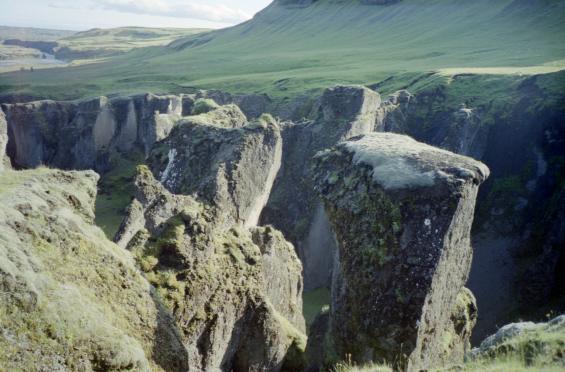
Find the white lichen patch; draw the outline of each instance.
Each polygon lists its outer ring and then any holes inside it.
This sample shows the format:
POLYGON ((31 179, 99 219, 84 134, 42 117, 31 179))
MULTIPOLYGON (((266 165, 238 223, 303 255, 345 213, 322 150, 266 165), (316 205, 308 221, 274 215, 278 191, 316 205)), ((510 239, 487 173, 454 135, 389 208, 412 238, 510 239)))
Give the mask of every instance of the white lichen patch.
POLYGON ((372 167, 372 175, 374 182, 388 190, 417 188, 418 187, 430 187, 442 180, 478 178, 484 179, 488 176, 489 170, 485 165, 470 158, 459 155, 418 142, 408 136, 386 133, 371 133, 359 139, 343 142, 342 146, 354 155, 353 160, 356 165, 363 164, 372 167))
POLYGON ((168 157, 168 163, 165 169, 162 173, 160 178, 160 182, 164 185, 169 186, 174 183, 174 179, 169 182, 169 178, 172 174, 172 171, 174 167, 175 163, 175 159, 177 154, 177 150, 173 148, 169 150, 168 157))

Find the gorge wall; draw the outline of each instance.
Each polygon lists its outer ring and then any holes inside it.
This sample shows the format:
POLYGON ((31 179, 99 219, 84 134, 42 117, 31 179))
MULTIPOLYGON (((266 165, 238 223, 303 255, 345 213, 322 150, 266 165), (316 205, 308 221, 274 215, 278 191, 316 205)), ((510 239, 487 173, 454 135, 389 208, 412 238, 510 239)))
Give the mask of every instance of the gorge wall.
MULTIPOLYGON (((247 221, 253 226, 268 194, 268 201, 259 218, 259 224, 273 224, 293 243, 304 265, 305 289, 329 286, 336 244, 329 220, 313 187, 311 161, 315 153, 350 137, 375 131, 405 133, 423 142, 482 160, 493 173, 480 190, 472 236, 475 253, 469 284, 481 309, 475 335, 478 340, 511 319, 513 313, 541 315, 538 305, 549 303, 563 304, 562 282, 564 228, 562 220, 565 131, 563 124, 564 98, 550 81, 562 79, 562 73, 547 75, 497 80, 497 89, 507 92, 498 99, 488 99, 493 83, 478 76, 454 76, 450 84, 435 84, 413 91, 401 89, 383 99, 375 91, 360 87, 340 87, 327 90, 320 96, 280 104, 263 95, 235 95, 214 91, 175 96, 146 95, 75 102, 44 101, 25 104, 2 104, 6 116, 8 137, 7 150, 14 167, 33 167, 40 164, 67 169, 95 169, 102 173, 113 167, 111 159, 136 148, 142 153, 155 177, 163 180, 169 191, 198 195, 213 204, 215 200, 240 214, 231 214, 237 221, 247 221), (253 198, 247 200, 239 198, 237 185, 243 187, 246 176, 258 187, 253 198), (274 125, 268 117, 250 124, 246 118, 258 118, 263 111, 271 111, 287 120, 274 125), (249 169, 249 159, 256 155, 271 167, 259 167, 257 172, 241 173, 242 168, 249 169), (203 168, 198 166, 205 155, 221 153, 203 168), (240 157, 233 169, 225 166, 226 158, 240 157), (225 105, 208 107, 207 99, 225 105), (280 169, 273 183, 272 177, 280 164, 280 169), (266 148, 249 146, 261 142, 266 148)), ((381 90, 387 83, 374 84, 373 89, 381 90)))

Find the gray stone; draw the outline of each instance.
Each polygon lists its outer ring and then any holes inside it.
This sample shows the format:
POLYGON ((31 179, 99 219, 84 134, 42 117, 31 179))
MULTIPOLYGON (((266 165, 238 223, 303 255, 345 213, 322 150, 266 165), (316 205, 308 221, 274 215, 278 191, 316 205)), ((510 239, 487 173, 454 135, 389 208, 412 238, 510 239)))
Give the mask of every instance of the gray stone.
POLYGON ((266 203, 276 176, 281 164, 282 148, 282 140, 278 124, 271 119, 260 119, 241 128, 225 128, 221 126, 207 124, 208 118, 201 120, 190 119, 180 123, 166 140, 158 144, 148 158, 148 163, 154 173, 168 190, 177 194, 194 195, 224 210, 229 219, 225 222, 229 225, 239 221, 248 227, 257 225, 260 213, 266 203))
POLYGON ((532 365, 536 368, 555 366, 561 367, 565 366, 565 362, 563 354, 563 347, 565 331, 565 315, 560 315, 544 323, 522 322, 509 324, 502 327, 494 334, 485 339, 478 348, 473 349, 469 355, 470 360, 482 362, 496 360, 512 359, 532 361, 532 365))
POLYGON ((339 86, 325 91, 312 110, 315 120, 298 123, 289 123, 283 126, 283 163, 268 203, 261 218, 262 224, 271 224, 280 229, 296 246, 305 269, 305 285, 308 290, 329 285, 329 280, 335 248, 333 236, 329 231, 327 220, 320 201, 313 189, 311 169, 311 160, 316 153, 350 137, 374 131, 381 101, 378 93, 360 86, 339 86))
POLYGON ((135 146, 139 146, 143 152, 148 153, 155 142, 164 139, 170 132, 175 123, 181 118, 182 104, 180 96, 157 96, 148 94, 131 97, 121 97, 110 99, 103 97, 88 100, 64 102, 42 101, 27 103, 2 105, 8 125, 9 144, 7 150, 13 164, 20 168, 33 168, 43 165, 64 169, 94 169, 104 173, 112 168, 110 156, 115 151, 127 153, 135 146))
POLYGON ((222 223, 224 211, 197 201, 189 195, 173 195, 155 180, 147 167, 140 167, 136 179, 137 192, 135 204, 142 207, 130 207, 130 219, 136 223, 123 223, 120 237, 125 242, 128 236, 134 236, 125 244, 138 260, 146 275, 165 301, 167 308, 171 310, 178 325, 182 329, 183 341, 187 345, 189 365, 196 371, 223 370, 279 371, 286 366, 300 366, 305 346, 304 321, 302 314, 302 268, 291 244, 284 239, 281 233, 269 227, 247 229, 238 224, 228 228, 222 223))
MULTIPOLYGON (((439 367, 451 359, 443 344, 443 335, 450 330, 450 319, 456 311, 457 298, 467 279, 471 262, 470 233, 478 187, 489 175, 488 167, 477 161, 420 143, 406 136, 374 133, 346 141, 316 155, 314 169, 316 186, 337 237, 339 253, 333 275, 330 332, 335 352, 340 359, 351 353, 354 362, 385 361, 415 370, 439 367)), ((461 342, 468 342, 469 327, 459 327, 461 342)), ((465 346, 451 345, 460 350, 465 346)))

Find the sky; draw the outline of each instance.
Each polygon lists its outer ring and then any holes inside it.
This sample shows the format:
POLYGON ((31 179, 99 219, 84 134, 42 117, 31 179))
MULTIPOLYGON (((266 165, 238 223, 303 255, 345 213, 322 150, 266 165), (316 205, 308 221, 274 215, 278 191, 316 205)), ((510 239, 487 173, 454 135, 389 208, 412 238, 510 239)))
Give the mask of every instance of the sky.
POLYGON ((254 14, 268 5, 273 0, 0 0, 0 25, 9 26, 47 28, 82 31, 93 28, 105 28, 125 26, 164 27, 177 27, 190 28, 194 27, 219 28, 231 26, 251 18, 254 14))

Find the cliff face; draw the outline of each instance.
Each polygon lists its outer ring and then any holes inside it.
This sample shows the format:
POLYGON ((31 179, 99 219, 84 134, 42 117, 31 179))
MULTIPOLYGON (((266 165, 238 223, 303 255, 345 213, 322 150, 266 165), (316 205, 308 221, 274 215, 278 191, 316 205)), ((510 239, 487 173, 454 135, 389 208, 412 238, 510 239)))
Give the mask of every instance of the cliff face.
POLYGON ((378 126, 379 130, 407 134, 420 141, 479 159, 490 167, 492 175, 482 188, 477 201, 477 214, 473 230, 474 261, 469 284, 476 296, 482 314, 474 335, 474 341, 478 342, 496 329, 496 325, 507 323, 513 319, 511 313, 518 308, 520 313, 540 316, 544 313, 537 308, 550 302, 559 303, 563 309, 563 293, 561 289, 565 237, 560 209, 563 201, 563 159, 565 155, 563 116, 563 95, 552 84, 564 78, 561 73, 513 79, 506 78, 489 79, 476 76, 455 76, 450 85, 440 85, 412 94, 400 91, 384 100, 382 106, 386 113, 384 120, 378 126), (492 84, 496 84, 498 90, 493 92, 492 84))
MULTIPOLYGON (((7 118, 4 132, 0 112, 0 150, 8 133, 7 150, 14 165, 28 167, 44 164, 52 167, 110 169, 115 165, 108 160, 141 149, 151 172, 166 187, 164 192, 156 182, 147 182, 166 203, 139 191, 116 240, 121 247, 130 247, 167 299, 181 329, 186 329, 186 320, 215 331, 191 331, 185 340, 198 343, 197 334, 212 345, 210 355, 199 349, 191 351, 191 359, 204 358, 203 367, 219 364, 220 355, 228 355, 230 366, 266 366, 299 349, 286 339, 275 341, 280 350, 259 360, 251 361, 254 349, 286 320, 293 324, 290 339, 301 340, 300 318, 296 310, 302 288, 298 267, 285 239, 293 242, 304 266, 305 287, 309 289, 329 285, 336 249, 334 218, 329 216, 314 188, 315 172, 310 168, 315 154, 344 140, 374 131, 406 133, 422 142, 481 159, 492 169, 493 175, 480 190, 477 207, 478 211, 473 234, 474 264, 469 285, 476 296, 482 314, 474 333, 477 340, 508 319, 508 310, 518 304, 523 314, 531 314, 531 308, 561 298, 563 277, 563 176, 564 139, 562 97, 550 89, 552 76, 514 79, 504 102, 484 98, 491 83, 480 84, 475 77, 456 76, 449 85, 433 86, 414 94, 402 89, 382 100, 376 92, 362 87, 336 87, 325 91, 318 100, 310 98, 288 111, 262 96, 233 95, 212 91, 180 96, 138 96, 75 102, 40 102, 1 106, 7 118), (250 277, 253 289, 262 299, 254 302, 221 288, 230 305, 231 320, 217 327, 199 319, 198 309, 186 310, 184 274, 201 281, 202 302, 219 305, 208 291, 223 282, 218 273, 194 273, 189 265, 205 257, 233 277, 250 277), (247 322, 257 312, 264 325, 234 339, 238 352, 218 340, 218 333, 247 322), (267 116, 248 121, 269 104, 291 114, 310 112, 308 120, 280 123, 267 116), (273 229, 255 228, 260 213, 259 224, 272 224, 285 235, 273 229), (182 234, 181 242, 197 235, 199 240, 188 244, 175 241, 182 234), (226 263, 226 258, 245 265, 234 269, 226 263), (276 270, 286 266, 293 267, 287 277, 276 270), (462 96, 471 86, 482 92, 462 96), (193 246, 207 253, 197 259, 193 246), (253 268, 247 257, 262 263, 253 268), (197 210, 197 218, 183 212, 197 210), (230 102, 241 102, 241 109, 230 102)), ((476 317, 476 305, 468 292, 460 288, 450 314, 439 312, 447 346, 434 346, 429 360, 417 360, 421 336, 409 328, 404 338, 415 348, 410 363, 431 363, 435 360, 460 360, 476 317)), ((130 182, 126 176, 114 176, 118 183, 130 182)), ((211 317, 222 311, 210 310, 211 317)), ((123 206, 131 201, 127 194, 123 206)))
POLYGON ((18 172, 7 170, 0 176, 0 334, 0 366, 7 370, 168 370, 186 370, 188 365, 179 330, 147 281, 136 267, 132 255, 106 239, 102 231, 93 225, 94 201, 98 176, 92 172, 66 172, 43 169, 18 172))
POLYGON ((0 173, 2 172, 9 161, 6 155, 6 148, 8 141, 8 125, 6 121, 4 113, 0 109, 0 173))
POLYGON ((249 124, 245 121, 236 123, 239 128, 231 128, 231 121, 221 119, 233 117, 223 107, 202 115, 180 122, 167 139, 157 144, 147 160, 153 172, 167 189, 176 194, 194 195, 217 206, 221 206, 227 214, 231 216, 227 223, 241 222, 248 227, 257 225, 260 214, 267 201, 276 176, 281 166, 282 148, 282 139, 278 125, 271 117, 266 117, 249 124), (223 128, 221 124, 227 124, 228 128, 223 128))
POLYGON ((464 289, 471 263, 470 233, 478 187, 489 175, 489 169, 479 162, 419 143, 408 137, 389 134, 372 134, 353 138, 315 156, 314 171, 316 186, 337 237, 338 249, 332 279, 332 299, 329 336, 338 359, 350 354, 355 362, 386 361, 413 370, 434 368, 451 361, 462 362, 476 316, 473 295, 467 295, 464 289), (452 340, 452 344, 445 344, 445 338, 452 340))
POLYGON ((168 135, 175 121, 179 119, 182 113, 182 96, 156 96, 150 94, 136 97, 109 99, 102 97, 88 101, 70 102, 41 101, 24 104, 3 104, 2 108, 8 123, 9 145, 7 151, 15 168, 33 168, 43 164, 63 169, 94 169, 103 173, 110 169, 110 156, 113 151, 129 152, 136 145, 148 152, 154 143, 168 135))
POLYGON ((147 168, 141 166, 136 180, 137 194, 118 236, 118 241, 134 254, 149 280, 156 288, 173 314, 187 349, 188 363, 192 369, 205 371, 212 370, 278 371, 282 368, 299 369, 303 363, 300 356, 305 348, 304 321, 302 314, 302 267, 291 244, 286 241, 281 233, 270 227, 256 227, 247 229, 240 225, 225 226, 226 212, 221 206, 215 207, 205 205, 188 196, 171 194, 155 179, 147 168))

